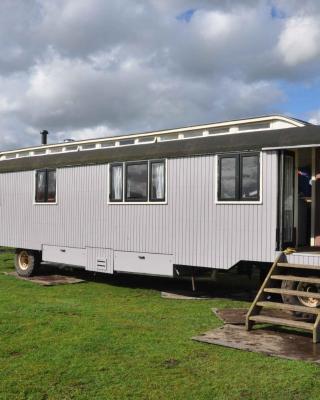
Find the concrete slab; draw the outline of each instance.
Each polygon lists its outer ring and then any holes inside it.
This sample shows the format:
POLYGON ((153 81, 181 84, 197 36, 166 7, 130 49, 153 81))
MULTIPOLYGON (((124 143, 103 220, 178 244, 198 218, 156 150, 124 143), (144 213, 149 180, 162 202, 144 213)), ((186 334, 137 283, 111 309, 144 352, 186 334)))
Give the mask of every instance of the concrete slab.
POLYGON ((205 343, 213 344, 226 347, 253 352, 260 353, 271 356, 294 360, 302 360, 316 363, 320 363, 320 344, 313 344, 310 336, 303 333, 296 333, 284 332, 277 328, 277 331, 261 329, 246 331, 244 326, 227 324, 222 327, 209 331, 201 335, 192 338, 193 340, 205 343))
POLYGON ((17 278, 18 279, 27 281, 32 282, 38 284, 42 286, 53 286, 69 284, 74 284, 81 283, 85 282, 85 280, 77 278, 71 277, 73 276, 55 275, 57 274, 51 275, 46 275, 27 277, 29 278, 18 276, 19 275, 15 272, 4 272, 5 275, 13 276, 17 278))

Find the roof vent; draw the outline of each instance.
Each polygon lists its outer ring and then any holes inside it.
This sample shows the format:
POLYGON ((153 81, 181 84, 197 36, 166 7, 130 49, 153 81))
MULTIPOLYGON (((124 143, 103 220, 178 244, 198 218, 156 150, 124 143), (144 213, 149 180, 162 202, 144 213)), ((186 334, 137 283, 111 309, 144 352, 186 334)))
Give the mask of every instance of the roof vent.
POLYGON ((75 140, 70 138, 67 138, 63 140, 64 143, 68 143, 75 142, 75 140))

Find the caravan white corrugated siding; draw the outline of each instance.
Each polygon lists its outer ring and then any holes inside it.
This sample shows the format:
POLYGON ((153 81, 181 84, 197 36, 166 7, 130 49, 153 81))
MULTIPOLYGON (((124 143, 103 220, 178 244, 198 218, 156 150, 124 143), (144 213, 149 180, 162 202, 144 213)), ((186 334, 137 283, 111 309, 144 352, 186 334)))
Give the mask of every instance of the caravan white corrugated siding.
POLYGON ((57 170, 57 205, 34 205, 34 171, 0 174, 0 214, 1 218, 0 245, 41 250, 43 244, 83 248, 88 247, 108 248, 116 250, 171 254, 176 264, 218 268, 229 268, 240 260, 272 261, 275 256, 277 208, 277 152, 264 152, 261 159, 262 169, 262 204, 233 204, 224 205, 215 203, 216 185, 216 156, 210 155, 168 159, 167 204, 129 205, 108 204, 108 165, 98 165, 63 168, 57 170))

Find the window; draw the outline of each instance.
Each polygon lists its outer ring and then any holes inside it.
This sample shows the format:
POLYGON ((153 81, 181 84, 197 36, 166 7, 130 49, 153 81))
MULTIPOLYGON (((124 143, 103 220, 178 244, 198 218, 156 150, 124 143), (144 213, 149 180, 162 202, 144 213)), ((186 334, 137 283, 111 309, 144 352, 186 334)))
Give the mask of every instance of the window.
POLYGON ((241 124, 239 127, 239 131, 253 130, 264 129, 269 129, 270 127, 270 123, 268 122, 256 122, 258 123, 241 124))
POLYGON ((164 202, 166 189, 165 186, 165 160, 153 160, 151 161, 132 162, 120 163, 115 163, 110 165, 110 174, 109 197, 110 202, 125 202, 129 203, 134 202, 164 202))
POLYGON ((260 158, 258 153, 251 153, 247 153, 224 155, 219 156, 219 167, 218 190, 218 201, 259 201, 260 193, 259 194, 260 182, 260 158))
POLYGON ((237 161, 236 157, 224 157, 220 159, 220 198, 224 200, 233 200, 237 198, 236 193, 238 184, 237 181, 237 161))
POLYGON ((122 201, 123 199, 123 168, 122 164, 115 164, 110 167, 110 200, 115 201, 122 201))
POLYGON ((45 169, 47 170, 38 170, 36 173, 36 188, 35 199, 36 203, 56 203, 56 170, 51 170, 45 169))
POLYGON ((142 163, 138 163, 126 164, 126 174, 125 178, 126 186, 125 184, 126 190, 126 195, 125 197, 126 201, 148 201, 148 165, 147 161, 142 163))
POLYGON ((259 156, 255 155, 244 155, 240 157, 241 163, 241 199, 245 200, 248 199, 258 199, 259 195, 259 156))
POLYGON ((164 201, 165 199, 165 165, 163 161, 153 161, 155 162, 150 162, 150 200, 153 201, 164 201))

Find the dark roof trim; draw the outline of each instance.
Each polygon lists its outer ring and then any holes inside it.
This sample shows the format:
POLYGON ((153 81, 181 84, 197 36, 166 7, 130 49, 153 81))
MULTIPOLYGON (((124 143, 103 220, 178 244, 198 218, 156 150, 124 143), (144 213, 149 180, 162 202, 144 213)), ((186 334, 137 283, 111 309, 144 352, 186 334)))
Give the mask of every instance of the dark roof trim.
POLYGON ((138 160, 160 158, 169 158, 211 154, 236 151, 259 150, 265 148, 293 146, 320 145, 320 126, 304 126, 270 131, 248 132, 234 134, 216 135, 205 137, 140 145, 123 146, 115 148, 98 149, 71 153, 72 152, 33 157, 19 158, 0 162, 0 173, 30 170, 42 168, 55 168, 80 165, 100 164, 117 161, 123 161, 138 160))

